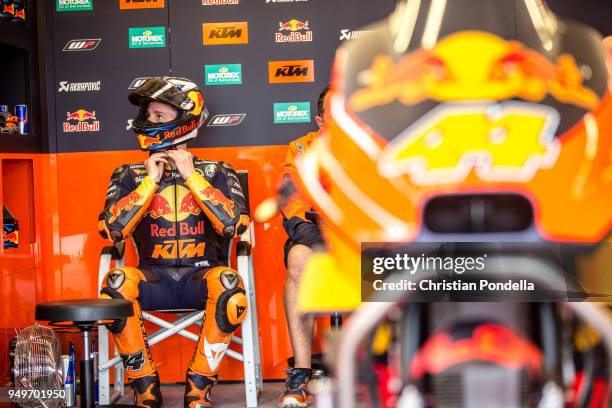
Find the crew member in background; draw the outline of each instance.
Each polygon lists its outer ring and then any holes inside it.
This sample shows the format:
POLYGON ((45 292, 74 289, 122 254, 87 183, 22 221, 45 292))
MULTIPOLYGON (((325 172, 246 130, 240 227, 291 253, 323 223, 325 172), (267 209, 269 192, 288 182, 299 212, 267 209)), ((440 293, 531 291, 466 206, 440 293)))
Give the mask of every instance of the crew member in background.
POLYGON ((241 187, 234 169, 228 163, 204 160, 193 156, 186 148, 187 141, 196 137, 199 128, 206 120, 208 114, 202 94, 191 80, 172 77, 155 77, 149 79, 129 95, 129 101, 141 109, 132 124, 141 148, 150 152, 149 158, 142 163, 126 164, 116 169, 112 175, 106 198, 105 208, 99 219, 99 229, 102 236, 116 242, 132 237, 138 250, 139 262, 138 267, 123 267, 111 270, 107 275, 101 293, 101 298, 118 298, 132 300, 135 315, 109 327, 123 361, 128 379, 135 392, 135 405, 145 407, 159 407, 162 402, 159 377, 148 346, 141 311, 164 309, 205 309, 206 313, 195 351, 187 371, 184 405, 190 408, 211 406, 210 391, 216 380, 216 371, 234 333, 246 315, 247 301, 241 279, 236 271, 226 266, 228 241, 244 232, 249 222, 241 187))
POLYGON ((612 88, 612 35, 604 38, 603 43, 606 56, 606 63, 608 71, 608 86, 612 88))
MULTIPOLYGON (((305 407, 311 404, 313 398, 307 387, 312 374, 311 365, 311 354, 313 331, 313 317, 303 316, 299 313, 297 305, 298 291, 301 278, 307 260, 316 246, 324 244, 319 227, 313 220, 308 218, 306 213, 312 213, 312 206, 305 197, 296 191, 281 208, 283 216, 283 226, 288 236, 284 249, 284 260, 287 270, 284 294, 284 302, 290 337, 295 360, 293 373, 287 380, 286 389, 280 397, 279 403, 280 407, 305 407)), ((316 122, 320 131, 310 133, 291 142, 283 166, 283 180, 291 180, 296 174, 295 159, 302 154, 317 137, 324 126, 324 101, 330 87, 326 87, 318 97, 316 122)))

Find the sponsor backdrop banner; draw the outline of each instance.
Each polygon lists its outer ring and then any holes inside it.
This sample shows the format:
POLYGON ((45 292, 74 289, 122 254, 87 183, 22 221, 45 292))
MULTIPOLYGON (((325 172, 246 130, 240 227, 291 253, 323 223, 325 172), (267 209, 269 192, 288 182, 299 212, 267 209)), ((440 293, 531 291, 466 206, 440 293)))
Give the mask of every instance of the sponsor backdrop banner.
POLYGON ((350 41, 364 34, 357 29, 389 14, 395 6, 394 0, 200 0, 56 0, 53 22, 49 29, 53 32, 56 112, 56 132, 58 152, 101 151, 138 149, 133 131, 126 130, 128 120, 135 116, 137 109, 129 104, 126 94, 149 76, 164 75, 184 76, 195 81, 203 91, 210 113, 209 119, 192 147, 255 146, 287 144, 291 140, 315 129, 316 102, 319 92, 328 82, 335 49, 342 41, 350 41))

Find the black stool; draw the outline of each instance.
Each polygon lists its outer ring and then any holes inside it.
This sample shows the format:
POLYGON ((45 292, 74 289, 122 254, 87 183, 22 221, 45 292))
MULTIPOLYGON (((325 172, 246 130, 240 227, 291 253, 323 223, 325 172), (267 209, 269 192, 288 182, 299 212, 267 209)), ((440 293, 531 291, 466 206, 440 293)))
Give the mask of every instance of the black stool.
POLYGON ((120 299, 81 299, 77 300, 68 300, 44 303, 36 305, 35 319, 41 321, 48 321, 50 326, 61 327, 76 327, 82 334, 84 345, 84 356, 80 363, 80 407, 85 408, 91 408, 95 407, 94 394, 94 373, 93 360, 90 354, 90 332, 95 329, 98 321, 118 320, 133 316, 133 307, 131 301, 120 299))

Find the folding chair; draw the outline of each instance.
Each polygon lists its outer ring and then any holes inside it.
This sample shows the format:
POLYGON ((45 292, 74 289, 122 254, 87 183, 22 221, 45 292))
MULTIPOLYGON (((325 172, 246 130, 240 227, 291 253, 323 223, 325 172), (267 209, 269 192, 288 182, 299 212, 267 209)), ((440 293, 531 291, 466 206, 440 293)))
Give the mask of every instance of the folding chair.
MULTIPOLYGON (((248 302, 247 314, 241 326, 242 332, 242 338, 232 336, 232 342, 242 346, 242 354, 227 348, 226 355, 230 357, 243 362, 244 368, 246 399, 246 407, 257 407, 258 394, 263 390, 263 381, 261 371, 261 361, 253 264, 252 255, 253 240, 251 223, 249 227, 240 237, 236 246, 237 270, 243 280, 248 302)), ((117 351, 111 359, 109 353, 110 338, 106 326, 100 325, 98 331, 98 369, 99 405, 108 405, 114 402, 124 394, 124 371, 121 359, 117 351), (113 391, 110 385, 110 368, 115 370, 113 391)), ((142 317, 161 328, 148 336, 148 342, 151 347, 176 333, 197 343, 198 336, 185 329, 192 325, 201 325, 205 310, 161 310, 155 312, 173 313, 177 315, 177 319, 171 322, 162 319, 148 312, 143 311, 142 317)), ((101 289, 104 277, 111 268, 112 260, 115 268, 124 266, 124 241, 114 245, 103 248, 100 259, 99 270, 98 288, 101 289)), ((244 171, 238 171, 238 177, 244 192, 247 208, 249 208, 248 197, 248 173, 244 171)), ((229 243, 228 264, 232 257, 233 241, 229 243)))

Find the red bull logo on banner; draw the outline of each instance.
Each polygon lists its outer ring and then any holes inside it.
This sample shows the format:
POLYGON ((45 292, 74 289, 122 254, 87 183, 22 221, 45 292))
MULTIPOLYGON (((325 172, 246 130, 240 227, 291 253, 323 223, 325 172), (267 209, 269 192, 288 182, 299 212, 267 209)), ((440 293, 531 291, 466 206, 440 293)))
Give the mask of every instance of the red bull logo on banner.
POLYGON ((275 33, 275 40, 277 43, 296 42, 311 42, 313 38, 313 33, 309 29, 309 25, 308 20, 304 22, 294 19, 284 23, 279 21, 279 26, 278 33, 275 33), (282 33, 284 32, 289 32, 286 34, 282 33))
POLYGON ((538 53, 515 41, 507 41, 490 33, 476 32, 459 32, 446 37, 430 49, 420 49, 405 56, 398 61, 384 55, 374 58, 371 67, 361 75, 364 87, 351 95, 349 104, 354 111, 359 112, 397 101, 408 106, 412 106, 427 100, 443 102, 469 100, 505 100, 516 98, 532 102, 540 102, 550 95, 559 102, 591 110, 600 102, 597 94, 583 85, 583 75, 573 57, 568 54, 561 54, 554 63, 538 53))
POLYGON ((88 111, 83 109, 79 109, 73 112, 67 112, 67 117, 65 122, 63 122, 63 131, 67 133, 78 132, 95 132, 100 131, 100 122, 97 120, 95 111, 88 111))

